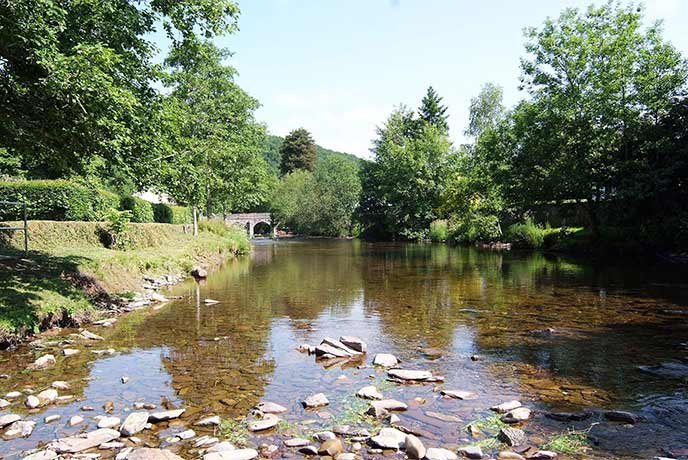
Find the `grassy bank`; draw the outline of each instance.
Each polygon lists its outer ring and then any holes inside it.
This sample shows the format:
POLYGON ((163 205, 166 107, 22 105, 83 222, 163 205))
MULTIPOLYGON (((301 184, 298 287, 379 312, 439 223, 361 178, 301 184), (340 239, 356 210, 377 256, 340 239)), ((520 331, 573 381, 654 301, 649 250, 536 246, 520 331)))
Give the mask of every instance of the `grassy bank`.
MULTIPOLYGON (((249 251, 249 243, 242 230, 201 222, 199 235, 194 237, 181 225, 159 224, 132 224, 129 231, 130 247, 126 250, 107 249, 101 241, 102 224, 94 222, 73 222, 31 221, 29 225, 30 255, 26 258, 0 258, 0 342, 7 342, 55 325, 78 324, 91 318, 98 309, 105 308, 120 295, 140 291, 144 275, 160 275, 174 273, 188 274, 195 265, 212 268, 222 264, 226 259, 249 251)), ((19 232, 14 233, 0 232, 0 255, 22 255, 23 235, 19 232)), ((0 225, 14 226, 18 223, 7 222, 0 225)))

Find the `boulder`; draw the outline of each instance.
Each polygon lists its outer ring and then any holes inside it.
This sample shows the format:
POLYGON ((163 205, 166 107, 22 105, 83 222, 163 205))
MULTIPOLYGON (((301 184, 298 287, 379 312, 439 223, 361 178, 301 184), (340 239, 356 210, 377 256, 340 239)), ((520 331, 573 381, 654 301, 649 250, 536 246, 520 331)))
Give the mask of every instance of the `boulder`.
POLYGON ((119 426, 121 421, 119 417, 102 416, 98 420, 97 427, 103 429, 115 428, 115 427, 119 426))
POLYGON ((371 438, 370 441, 373 446, 385 449, 403 449, 405 445, 406 434, 394 428, 388 428, 386 427, 381 429, 378 435, 371 438))
POLYGON ((182 458, 168 450, 155 448, 136 448, 129 453, 126 458, 128 460, 183 460, 182 458))
POLYGON ((88 433, 59 439, 48 444, 46 447, 58 453, 77 453, 97 446, 104 443, 112 441, 120 437, 119 431, 105 428, 96 430, 88 433))
POLYGON ((58 393, 55 389, 51 388, 43 391, 37 394, 37 398, 39 399, 41 407, 42 406, 54 403, 58 398, 58 393))
POLYGON ((348 347, 352 349, 361 353, 367 353, 367 344, 357 337, 351 336, 340 336, 339 341, 348 347))
POLYGON ((376 387, 371 385, 372 386, 366 386, 362 388, 357 392, 357 396, 361 398, 367 399, 378 400, 383 400, 383 395, 378 391, 376 387))
POLYGON ((40 357, 33 362, 29 367, 30 369, 35 370, 41 370, 55 365, 56 361, 55 357, 51 354, 47 354, 40 357))
POLYGON ((279 419, 276 415, 272 414, 265 414, 263 418, 250 422, 248 427, 250 431, 262 431, 270 429, 274 427, 279 423, 279 419))
POLYGON ((302 403, 306 408, 315 408, 325 406, 329 404, 329 401, 323 393, 317 393, 319 394, 312 395, 306 398, 302 403))
POLYGON ((256 407, 260 412, 271 414, 277 414, 287 412, 287 408, 278 404, 272 402, 264 401, 259 403, 256 407))
POLYGON ((148 412, 133 412, 129 414, 120 428, 120 433, 124 436, 132 436, 144 430, 145 427, 148 422, 149 414, 148 412))
POLYGON ((519 407, 508 412, 501 417, 501 420, 506 423, 518 423, 523 422, 529 419, 531 415, 531 410, 525 407, 519 407))
POLYGON ((604 412, 604 416, 609 420, 619 422, 630 424, 636 424, 640 419, 640 417, 636 415, 629 412, 623 411, 619 411, 613 410, 615 411, 608 411, 604 412))
POLYGON ((149 422, 156 423, 169 420, 178 418, 184 413, 186 409, 174 409, 176 410, 161 411, 152 413, 149 417, 149 422))
POLYGON ((336 439, 325 440, 318 449, 318 454, 323 456, 326 455, 334 458, 336 456, 344 451, 344 446, 340 438, 334 438, 336 439))
POLYGON ((0 428, 2 428, 13 423, 18 421, 21 420, 21 416, 14 414, 8 414, 6 415, 0 416, 0 428))
POLYGON ((425 458, 427 460, 457 460, 457 455, 453 452, 447 449, 441 448, 427 448, 425 458))
POLYGON ((31 409, 39 407, 41 404, 41 402, 37 396, 33 395, 29 395, 25 401, 25 405, 26 407, 31 409))
POLYGON ((432 373, 428 371, 417 370, 399 369, 392 369, 387 373, 390 377, 406 381, 422 381, 427 380, 432 378, 432 373))
POLYGON ((469 391, 455 390, 441 390, 440 393, 442 395, 450 398, 463 400, 474 399, 477 395, 474 393, 469 391))
POLYGON ((207 453, 203 456, 203 460, 252 460, 258 457, 258 452, 253 449, 236 449, 234 450, 217 452, 207 453))
POLYGON ((505 444, 512 447, 522 445, 526 443, 527 439, 526 435, 524 431, 516 428, 509 427, 505 428, 501 428, 498 435, 498 439, 505 444))
POLYGON ((396 366, 400 362, 393 354, 379 353, 375 355, 373 362, 374 365, 384 367, 391 367, 396 366))
POLYGON ((4 439, 12 439, 22 437, 29 437, 32 433, 36 426, 36 422, 32 421, 20 421, 22 420, 12 423, 3 434, 4 439))
POLYGON ((377 417, 381 417, 386 416, 388 412, 393 411, 402 411, 407 410, 408 407, 406 403, 399 401, 391 399, 385 399, 387 400, 372 401, 369 408, 367 412, 370 415, 377 417))
POLYGON ((500 413, 506 413, 514 409, 518 408, 522 406, 521 402, 515 400, 511 400, 489 408, 493 411, 500 413))
POLYGON ((421 460, 425 457, 426 449, 422 442, 414 435, 408 434, 405 439, 405 448, 407 457, 411 460, 421 460))
POLYGON ((21 460, 52 460, 57 458, 57 453, 51 450, 43 450, 34 453, 25 457, 21 460))
POLYGON ((222 419, 218 416, 211 416, 202 419, 195 423, 194 425, 199 426, 216 426, 220 425, 222 419))
POLYGON ((477 460, 482 459, 483 455, 482 449, 478 446, 469 446, 460 448, 458 452, 463 456, 467 458, 477 460))

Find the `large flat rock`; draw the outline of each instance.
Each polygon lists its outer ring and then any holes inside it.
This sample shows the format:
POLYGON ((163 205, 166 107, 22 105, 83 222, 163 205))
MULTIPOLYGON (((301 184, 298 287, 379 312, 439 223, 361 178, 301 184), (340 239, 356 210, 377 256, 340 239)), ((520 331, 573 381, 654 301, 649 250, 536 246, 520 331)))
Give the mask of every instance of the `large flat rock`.
POLYGON ((47 448, 58 453, 77 453, 97 446, 103 443, 112 441, 120 437, 120 433, 114 429, 105 428, 100 429, 81 435, 63 438, 59 439, 48 444, 47 448))

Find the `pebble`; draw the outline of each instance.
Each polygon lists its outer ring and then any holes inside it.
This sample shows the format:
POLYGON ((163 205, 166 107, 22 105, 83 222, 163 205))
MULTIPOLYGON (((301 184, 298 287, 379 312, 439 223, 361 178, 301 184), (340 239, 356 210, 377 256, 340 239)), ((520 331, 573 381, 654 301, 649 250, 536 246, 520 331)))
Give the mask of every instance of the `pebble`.
POLYGON ((234 445, 227 441, 223 441, 215 444, 211 447, 206 450, 206 453, 219 452, 235 450, 236 448, 234 445))
POLYGON ((7 439, 11 439, 19 437, 27 437, 31 435, 36 426, 36 422, 32 421, 21 421, 21 420, 13 423, 8 427, 3 436, 7 439))
POLYGON ((330 439, 334 439, 337 437, 336 436, 333 432, 329 431, 322 431, 324 432, 319 432, 314 434, 313 437, 318 440, 318 441, 323 442, 330 439))
POLYGON ((542 451, 537 451, 533 454, 528 456, 528 460, 550 460, 556 458, 558 454, 555 452, 551 451, 547 451, 541 450, 542 451))
POLYGON ((149 412, 131 412, 127 417, 120 427, 120 433, 125 436, 132 436, 144 430, 146 426, 149 416, 149 412))
POLYGON ((25 457, 21 460, 52 460, 57 458, 57 453, 51 450, 43 450, 34 453, 25 457))
POLYGON ((321 444, 321 445, 318 449, 318 455, 326 455, 334 458, 336 456, 344 451, 344 446, 342 442, 338 437, 334 439, 327 440, 321 444))
POLYGON ((44 418, 44 422, 47 423, 51 423, 51 422, 59 420, 61 417, 62 416, 58 414, 54 414, 54 415, 47 416, 44 418))
POLYGON ((6 394, 5 397, 8 400, 14 400, 20 398, 22 395, 22 393, 18 391, 11 391, 6 394))
POLYGON ((440 393, 442 395, 451 398, 463 400, 474 399, 477 395, 474 393, 469 391, 455 390, 441 390, 440 393))
POLYGON ((84 418, 78 415, 73 415, 69 420, 69 422, 68 422, 70 426, 75 426, 84 422, 84 418))
POLYGON ((376 417, 382 417, 386 415, 390 411, 403 411, 408 408, 407 404, 396 400, 390 399, 385 399, 387 400, 373 401, 371 403, 367 413, 376 417))
POLYGON ((37 408, 41 405, 41 401, 39 400, 37 396, 31 395, 29 395, 26 400, 25 402, 25 406, 30 409, 37 408))
POLYGON ((152 413, 149 417, 149 421, 155 423, 169 420, 178 418, 184 413, 186 409, 178 409, 174 410, 171 410, 152 413))
POLYGON ((303 447, 309 445, 310 441, 306 439, 300 438, 293 438, 284 441, 284 445, 291 448, 299 447, 303 447))
POLYGON ((13 423, 18 421, 21 420, 21 416, 20 416, 16 414, 9 414, 1 416, 0 417, 0 428, 2 428, 13 423))
POLYGON ((387 373, 390 377, 402 380, 409 381, 422 381, 427 380, 432 378, 432 373, 428 371, 417 370, 399 369, 392 369, 387 373))
POLYGON ((104 338, 87 330, 83 330, 79 335, 83 338, 89 340, 99 341, 104 340, 104 338))
POLYGON ((498 459, 501 460, 525 460, 525 458, 521 455, 515 452, 509 451, 500 451, 498 455, 498 459))
POLYGON ((526 443, 527 439, 526 435, 524 431, 519 429, 510 427, 501 428, 498 435, 498 439, 505 444, 512 447, 522 445, 526 443))
POLYGON ((129 379, 130 378, 126 376, 122 376, 121 379, 122 384, 124 384, 128 383, 129 379))
POLYGON ((106 442, 99 445, 98 448, 104 450, 116 449, 120 449, 124 447, 124 443, 116 441, 109 441, 111 442, 106 442))
POLYGON ((640 417, 636 415, 629 412, 623 411, 606 411, 604 414, 605 418, 612 421, 620 422, 624 423, 633 424, 637 423, 640 419, 640 417))

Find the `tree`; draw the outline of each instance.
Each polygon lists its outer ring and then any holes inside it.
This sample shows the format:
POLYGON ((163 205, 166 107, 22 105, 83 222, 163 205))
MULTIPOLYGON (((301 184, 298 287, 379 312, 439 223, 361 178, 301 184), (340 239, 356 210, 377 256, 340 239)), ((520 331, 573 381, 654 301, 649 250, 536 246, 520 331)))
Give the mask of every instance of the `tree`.
POLYGON ((418 110, 420 120, 436 128, 442 134, 448 134, 449 128, 447 120, 448 120, 448 115, 446 115, 447 107, 441 104, 442 98, 437 93, 432 86, 429 86, 418 110))
POLYGON ((299 128, 289 133, 285 138, 280 148, 281 159, 280 168, 283 175, 285 175, 296 170, 301 169, 312 172, 315 168, 317 159, 316 147, 310 133, 305 128, 299 128))
POLYGON ((566 9, 557 20, 548 19, 541 28, 531 28, 526 31, 528 57, 522 60, 522 85, 531 94, 532 103, 522 105, 516 114, 515 126, 521 131, 512 156, 513 171, 521 177, 517 182, 523 184, 533 184, 529 191, 542 190, 538 196, 552 200, 575 199, 585 203, 593 231, 598 234, 601 203, 623 197, 628 172, 640 169, 645 161, 642 150, 634 148, 634 142, 647 125, 654 125, 667 116, 676 102, 686 97, 687 63, 676 50, 662 39, 659 23, 643 29, 642 8, 635 5, 621 6, 611 0, 601 7, 590 6, 584 13, 577 9, 566 9))
MULTIPOLYGON (((134 0, 111 2, 92 0, 69 2, 53 0, 0 1, 0 145, 20 160, 30 176, 57 177, 85 171, 93 161, 102 158, 109 164, 118 164, 120 170, 137 169, 157 156, 158 139, 165 134, 157 127, 163 100, 153 87, 160 78, 159 67, 154 61, 156 49, 150 38, 157 24, 163 24, 175 47, 194 39, 197 34, 207 37, 235 30, 239 9, 232 0, 160 0, 145 2, 134 0)), ((144 179, 148 175, 140 172, 139 178, 144 179)))
POLYGON ((316 191, 315 178, 311 172, 301 169, 297 169, 283 177, 273 196, 271 206, 272 218, 281 225, 285 225, 300 234, 310 234, 312 225, 317 219, 317 213, 314 206, 317 202, 318 198, 316 191))
POLYGON ((497 124, 505 115, 505 108, 502 103, 503 95, 503 89, 499 86, 489 82, 483 85, 479 94, 471 100, 469 111, 469 124, 464 134, 477 139, 483 132, 495 128, 497 124))

